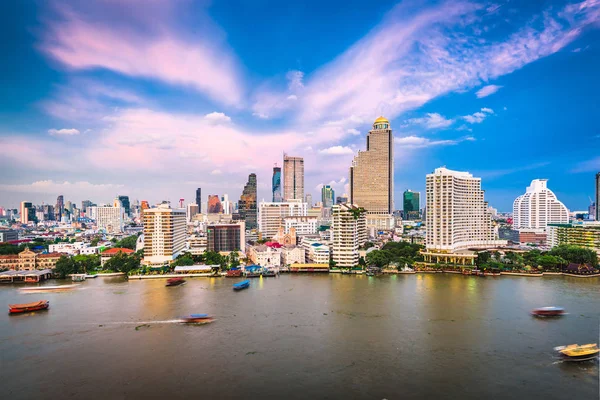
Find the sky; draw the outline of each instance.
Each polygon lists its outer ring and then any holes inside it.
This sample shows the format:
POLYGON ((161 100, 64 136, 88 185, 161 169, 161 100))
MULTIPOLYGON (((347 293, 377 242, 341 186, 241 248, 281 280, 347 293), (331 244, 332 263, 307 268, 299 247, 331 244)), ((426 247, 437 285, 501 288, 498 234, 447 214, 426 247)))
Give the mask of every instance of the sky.
POLYGON ((366 135, 380 114, 389 119, 395 136, 395 208, 400 209, 403 190, 425 191, 425 175, 442 166, 480 176, 487 201, 501 211, 510 211, 515 198, 536 178, 549 179, 548 185, 571 210, 586 210, 594 193, 594 174, 600 170, 600 0, 570 1, 307 1, 303 2, 155 0, 37 1, 0 1, 0 151, 0 206, 16 208, 21 200, 54 204, 59 193, 78 204, 85 199, 108 204, 118 194, 155 203, 163 200, 193 202, 197 186, 204 195, 225 193, 238 200, 249 173, 257 173, 259 199, 271 200, 272 167, 282 164, 283 153, 305 158, 305 191, 318 200, 322 184, 331 184, 339 196, 347 190, 348 171, 355 153, 366 148, 366 135))

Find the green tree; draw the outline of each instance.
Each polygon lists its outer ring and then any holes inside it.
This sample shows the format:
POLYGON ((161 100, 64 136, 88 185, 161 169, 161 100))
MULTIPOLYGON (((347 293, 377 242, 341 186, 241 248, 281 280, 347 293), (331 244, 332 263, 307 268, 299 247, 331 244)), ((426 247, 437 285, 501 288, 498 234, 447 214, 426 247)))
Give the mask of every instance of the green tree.
POLYGON ((138 235, 132 235, 127 237, 126 237, 116 243, 114 247, 121 248, 126 248, 134 250, 136 249, 136 245, 138 237, 138 235))
POLYGON ((382 268, 390 263, 390 258, 388 253, 384 251, 377 250, 373 250, 366 255, 366 259, 367 265, 374 265, 377 267, 382 268))
POLYGON ((237 251, 233 251, 229 253, 228 260, 229 268, 237 268, 240 264, 240 262, 237 251))
POLYGON ((548 254, 555 256, 560 257, 568 263, 583 264, 585 263, 594 266, 594 267, 598 265, 598 258, 596 252, 590 249, 580 247, 571 245, 561 245, 552 249, 548 254))
POLYGON ((477 257, 475 261, 476 261, 476 265, 479 267, 485 266, 491 259, 491 253, 487 251, 482 251, 484 252, 478 252, 476 253, 477 257))
POLYGON ((55 266, 54 271, 62 279, 66 278, 68 275, 72 274, 79 273, 77 264, 70 257, 63 255, 57 261, 55 266))
POLYGON ((77 264, 77 269, 83 273, 87 273, 95 271, 99 268, 101 263, 100 260, 100 255, 77 255, 72 257, 73 262, 77 264))
POLYGON ((227 263, 226 257, 222 256, 220 253, 212 251, 205 251, 204 256, 205 261, 206 265, 220 265, 222 269, 223 268, 224 268, 227 263))
POLYGON ((361 256, 359 259, 359 266, 364 267, 362 268, 366 267, 366 262, 364 258, 364 257, 361 256))
POLYGON ((119 272, 129 273, 132 270, 136 269, 140 267, 140 258, 135 254, 129 255, 119 252, 104 263, 104 269, 119 272))
POLYGON ((544 269, 554 269, 558 267, 561 263, 561 259, 559 257, 553 256, 549 254, 545 254, 540 256, 536 259, 536 264, 543 268, 544 269))
POLYGON ((537 262, 538 256, 539 258, 541 254, 541 250, 535 249, 525 253, 523 256, 524 261, 526 264, 534 267, 537 266, 537 262))
POLYGON ((184 253, 180 255, 179 255, 175 261, 172 264, 173 267, 180 266, 190 266, 195 264, 195 263, 190 253, 184 253))

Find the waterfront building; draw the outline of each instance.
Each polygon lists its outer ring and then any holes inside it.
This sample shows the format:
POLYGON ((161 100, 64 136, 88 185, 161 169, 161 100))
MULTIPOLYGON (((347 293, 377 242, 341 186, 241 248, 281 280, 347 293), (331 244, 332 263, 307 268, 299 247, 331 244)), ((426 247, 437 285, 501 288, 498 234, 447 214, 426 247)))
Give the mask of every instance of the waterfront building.
POLYGON ((207 226, 207 250, 210 251, 222 252, 241 251, 245 251, 245 231, 246 227, 244 221, 237 221, 239 222, 227 224, 215 224, 207 226))
POLYGON ((126 215, 129 216, 131 215, 130 202, 129 196, 119 195, 117 198, 119 199, 126 215))
POLYGON ((333 188, 329 185, 323 185, 321 191, 321 199, 323 206, 323 207, 328 208, 332 207, 334 203, 335 193, 333 188))
POLYGON ((305 254, 305 263, 314 264, 320 264, 329 265, 330 255, 330 248, 323 240, 318 237, 312 237, 306 236, 302 238, 300 245, 304 250, 305 254))
POLYGON ((238 205, 238 212, 241 219, 245 221, 246 229, 251 230, 257 228, 257 181, 256 174, 251 173, 240 197, 238 205))
POLYGON ((547 188, 547 179, 534 179, 526 190, 525 194, 521 195, 514 200, 513 207, 513 229, 520 231, 520 243, 540 243, 545 241, 546 231, 547 225, 551 223, 562 224, 569 223, 569 211, 565 205, 557 199, 556 195, 551 190, 547 188))
POLYGON ((389 121, 383 117, 379 117, 375 121, 366 138, 366 151, 359 151, 354 158, 350 171, 350 203, 366 209, 369 214, 388 216, 392 214, 394 205, 393 194, 394 177, 393 136, 389 121))
POLYGON ((273 168, 272 185, 272 202, 281 202, 282 200, 281 183, 281 168, 276 166, 273 168))
POLYGON ((304 161, 302 157, 294 157, 284 154, 283 163, 284 182, 283 187, 283 200, 286 201, 293 199, 302 201, 304 198, 304 161))
POLYGON ((35 222, 36 216, 36 211, 31 202, 22 201, 20 204, 20 222, 23 224, 27 224, 30 222, 35 222))
POLYGON ((186 251, 190 252, 190 254, 198 256, 203 254, 208 248, 208 240, 207 236, 191 235, 193 236, 188 237, 186 244, 186 251))
POLYGON ((481 188, 481 179, 474 177, 471 173, 455 171, 444 168, 436 168, 433 174, 428 174, 426 178, 426 202, 427 206, 426 235, 426 246, 428 252, 445 252, 449 253, 474 247, 482 248, 506 245, 506 241, 497 239, 490 212, 484 198, 484 192, 481 188))
POLYGON ((27 248, 18 254, 8 255, 0 255, 0 270, 5 270, 5 269, 17 271, 28 270, 35 270, 54 269, 58 260, 60 259, 61 255, 60 253, 50 253, 44 254, 36 253, 27 248))
POLYGON ((259 205, 258 228, 259 232, 263 235, 263 238, 272 238, 277 232, 279 228, 283 226, 283 218, 291 216, 307 216, 307 204, 302 202, 299 200, 291 200, 283 202, 266 202, 263 200, 259 205))
POLYGON ((552 247, 560 245, 571 245, 588 248, 595 251, 600 255, 600 222, 579 222, 581 223, 561 224, 548 224, 547 229, 547 244, 552 247))
POLYGON ((332 224, 331 229, 332 243, 332 258, 338 268, 351 268, 358 265, 359 257, 359 247, 363 246, 367 240, 366 211, 361 207, 347 203, 340 205, 334 205, 332 208, 332 224))
POLYGON ((294 245, 286 245, 281 248, 281 262, 282 266, 289 268, 292 264, 305 264, 305 252, 303 247, 294 245))
POLYGON ((598 172, 595 177, 595 207, 595 219, 596 221, 600 221, 600 172, 598 172))
POLYGON ((420 193, 407 189, 403 194, 403 218, 407 220, 415 220, 419 219, 420 209, 420 193))
POLYGON ((168 203, 163 203, 153 208, 147 209, 144 212, 143 226, 144 238, 144 255, 143 264, 148 265, 159 266, 172 263, 185 248, 186 232, 186 211, 183 209, 172 209, 168 203))
POLYGON ((131 249, 127 248, 110 248, 105 250, 100 253, 101 266, 104 266, 105 263, 113 257, 119 254, 128 255, 135 253, 135 251, 131 249))
POLYGON ((308 209, 307 211, 307 215, 303 216, 288 216, 283 218, 283 227, 285 232, 288 233, 293 229, 294 229, 297 236, 313 235, 317 233, 318 229, 318 217, 314 216, 308 216, 308 209))
POLYGON ((305 202, 309 205, 308 206, 309 209, 313 207, 313 203, 312 196, 311 194, 306 194, 305 198, 305 202))
POLYGON ((282 246, 277 243, 268 243, 266 244, 256 245, 252 246, 248 246, 247 255, 252 264, 259 265, 265 267, 281 267, 281 248, 282 246))
POLYGON ((289 232, 285 233, 284 227, 280 227, 277 233, 273 236, 272 241, 278 243, 282 245, 294 245, 297 243, 297 239, 296 232, 294 228, 291 228, 289 232))
POLYGON ((186 214, 186 218, 187 222, 191 222, 194 218, 199 212, 199 206, 195 203, 189 203, 187 206, 186 214))
POLYGON ((197 188, 196 190, 196 194, 195 201, 199 208, 198 213, 202 213, 202 207, 201 192, 201 188, 197 188))
POLYGON ((222 204, 218 195, 208 195, 207 212, 209 214, 222 214, 223 212, 223 208, 222 204))
POLYGON ((106 206, 96 206, 88 207, 89 217, 95 221, 97 230, 101 230, 110 233, 119 233, 123 232, 125 211, 117 197, 112 206, 104 205, 106 206))
POLYGON ((16 230, 8 229, 0 229, 0 243, 5 242, 14 241, 18 240, 18 233, 16 230))

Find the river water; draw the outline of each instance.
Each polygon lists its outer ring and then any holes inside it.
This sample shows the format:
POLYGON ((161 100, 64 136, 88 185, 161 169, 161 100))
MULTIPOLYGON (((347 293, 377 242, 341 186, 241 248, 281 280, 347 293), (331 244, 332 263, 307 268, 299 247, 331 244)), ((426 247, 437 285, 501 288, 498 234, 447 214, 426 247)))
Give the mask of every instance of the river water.
POLYGON ((0 287, 0 305, 49 299, 51 306, 48 311, 16 316, 0 313, 1 398, 6 399, 156 399, 162 398, 243 399, 415 399, 423 398, 458 399, 597 399, 599 395, 598 362, 562 363, 554 359, 553 346, 599 341, 600 280, 563 277, 477 277, 443 274, 422 274, 376 277, 331 275, 284 275, 280 277, 253 279, 249 289, 235 293, 230 286, 239 279, 213 278, 190 278, 185 286, 168 288, 163 279, 128 281, 122 278, 100 278, 83 282, 75 292, 22 295, 15 284, 0 287), (559 304, 571 314, 560 319, 542 321, 528 315, 533 307, 559 304), (200 327, 173 323, 175 317, 191 313, 210 313, 217 321, 200 327))

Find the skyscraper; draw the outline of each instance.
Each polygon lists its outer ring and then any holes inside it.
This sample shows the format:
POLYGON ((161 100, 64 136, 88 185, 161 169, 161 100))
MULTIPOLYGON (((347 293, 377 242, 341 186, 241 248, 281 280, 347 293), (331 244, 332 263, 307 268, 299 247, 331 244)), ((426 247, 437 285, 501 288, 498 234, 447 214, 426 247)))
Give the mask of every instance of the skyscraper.
POLYGON ((207 209, 207 213, 210 214, 222 214, 223 212, 223 207, 218 195, 209 195, 208 198, 207 209))
POLYGON ((281 202, 282 200, 281 185, 281 168, 276 166, 273 168, 272 187, 272 202, 281 202))
POLYGON ((304 161, 302 157, 291 157, 284 154, 283 165, 283 171, 284 175, 283 178, 284 182, 283 195, 283 200, 286 201, 292 199, 297 199, 301 200, 304 199, 304 161))
POLYGON ((193 203, 189 203, 187 206, 186 216, 187 222, 191 222, 193 220, 194 216, 198 214, 198 210, 199 208, 197 204, 193 203))
POLYGON ((257 228, 257 185, 256 174, 252 173, 249 176, 248 181, 244 188, 238 204, 239 217, 244 220, 246 229, 251 230, 257 228))
POLYGON ((130 200, 128 196, 126 196, 120 195, 122 196, 118 196, 118 198, 121 202, 123 208, 124 208, 126 216, 127 214, 129 217, 131 212, 130 207, 130 200))
POLYGON ((547 188, 547 179, 534 179, 526 190, 526 193, 516 198, 513 204, 513 228, 519 230, 525 230, 540 233, 545 232, 548 224, 551 223, 565 224, 569 223, 569 212, 566 206, 558 200, 556 196, 551 190, 547 188))
POLYGON ((30 222, 34 222, 36 217, 35 214, 35 206, 34 208, 31 202, 22 201, 20 205, 20 221, 22 224, 26 224, 30 222))
POLYGON ((420 192, 414 192, 408 189, 403 194, 403 213, 404 219, 409 220, 414 220, 419 219, 420 207, 420 192))
POLYGON ((55 209, 55 219, 60 222, 64 213, 64 198, 62 194, 57 197, 57 201, 55 209))
POLYGON ((310 194, 306 194, 305 198, 305 202, 307 203, 309 209, 313 207, 312 195, 309 193, 310 194))
POLYGON ((157 265, 161 266, 167 263, 173 262, 185 247, 186 233, 186 211, 183 209, 171 209, 168 203, 164 203, 154 208, 144 210, 143 230, 144 234, 144 256, 143 263, 146 265, 157 265))
POLYGON ((391 215, 393 210, 394 204, 393 198, 394 170, 393 143, 393 135, 388 120, 383 117, 375 119, 372 130, 367 134, 366 151, 359 151, 354 158, 350 171, 350 202, 366 209, 369 214, 391 215))
POLYGON ((198 212, 201 213, 202 213, 202 209, 201 192, 201 188, 197 188, 196 191, 196 203, 198 206, 198 212))
POLYGON ((332 258, 338 268, 351 268, 357 266, 359 262, 359 247, 363 246, 367 240, 366 217, 365 211, 361 208, 351 204, 343 204, 332 206, 332 224, 331 228, 332 244, 332 258))
POLYGON ((600 221, 600 173, 599 171, 596 175, 595 180, 596 185, 595 200, 595 219, 596 221, 600 221))
POLYGON ((335 194, 333 188, 329 185, 323 185, 321 191, 321 199, 323 206, 323 207, 328 208, 332 207, 334 203, 335 194))
POLYGON ((468 248, 505 245, 506 241, 497 241, 490 212, 484 198, 484 192, 481 188, 481 178, 476 178, 467 172, 454 171, 444 168, 436 168, 433 174, 428 174, 426 178, 426 203, 427 211, 426 228, 426 244, 427 250, 443 252, 451 252, 468 248))

